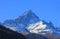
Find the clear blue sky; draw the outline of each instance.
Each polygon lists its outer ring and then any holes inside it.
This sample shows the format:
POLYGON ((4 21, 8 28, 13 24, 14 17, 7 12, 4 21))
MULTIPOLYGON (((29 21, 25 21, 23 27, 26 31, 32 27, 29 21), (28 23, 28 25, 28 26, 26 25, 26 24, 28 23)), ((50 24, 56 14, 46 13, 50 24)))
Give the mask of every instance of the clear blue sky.
POLYGON ((35 12, 36 15, 37 13, 37 17, 38 15, 40 19, 47 21, 52 21, 52 23, 56 26, 60 26, 60 0, 0 0, 0 22, 1 22, 7 19, 13 19, 18 16, 20 15, 27 10, 31 9, 34 13, 35 12))

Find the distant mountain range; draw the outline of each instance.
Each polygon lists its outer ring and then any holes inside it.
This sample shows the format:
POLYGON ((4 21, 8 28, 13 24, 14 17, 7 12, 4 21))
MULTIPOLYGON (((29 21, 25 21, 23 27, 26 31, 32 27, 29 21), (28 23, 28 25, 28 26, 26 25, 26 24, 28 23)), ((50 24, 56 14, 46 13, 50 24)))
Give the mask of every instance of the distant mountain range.
POLYGON ((29 10, 25 12, 20 16, 18 16, 18 17, 14 19, 6 20, 2 23, 0 23, 1 24, 8 28, 9 28, 14 31, 21 32, 26 32, 39 34, 45 34, 49 33, 57 35, 60 35, 60 27, 58 30, 58 28, 54 26, 52 22, 47 22, 43 20, 39 19, 38 15, 37 17, 35 13, 30 10, 29 10))

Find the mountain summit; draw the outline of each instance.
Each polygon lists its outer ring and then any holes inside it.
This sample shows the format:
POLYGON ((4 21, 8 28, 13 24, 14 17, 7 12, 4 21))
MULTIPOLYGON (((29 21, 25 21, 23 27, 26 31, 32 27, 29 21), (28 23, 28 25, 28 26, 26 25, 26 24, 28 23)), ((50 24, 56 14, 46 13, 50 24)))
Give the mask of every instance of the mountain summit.
POLYGON ((17 18, 9 20, 5 20, 3 23, 4 26, 18 32, 27 32, 40 34, 45 34, 47 32, 56 34, 60 34, 58 29, 57 29, 53 26, 52 22, 47 22, 43 20, 40 20, 38 16, 36 16, 36 14, 30 10, 27 11, 22 14, 22 15, 17 17, 17 18))
POLYGON ((26 25, 27 26, 29 24, 35 23, 40 20, 38 16, 37 16, 30 10, 27 11, 22 14, 23 15, 15 19, 16 22, 22 24, 26 25))
POLYGON ((22 16, 18 16, 18 17, 12 20, 13 19, 9 20, 5 20, 3 23, 4 26, 5 24, 5 26, 10 28, 11 26, 11 29, 18 31, 22 31, 25 32, 27 30, 24 28, 30 24, 33 24, 39 21, 40 20, 38 16, 37 16, 30 10, 27 11, 22 14, 22 16))

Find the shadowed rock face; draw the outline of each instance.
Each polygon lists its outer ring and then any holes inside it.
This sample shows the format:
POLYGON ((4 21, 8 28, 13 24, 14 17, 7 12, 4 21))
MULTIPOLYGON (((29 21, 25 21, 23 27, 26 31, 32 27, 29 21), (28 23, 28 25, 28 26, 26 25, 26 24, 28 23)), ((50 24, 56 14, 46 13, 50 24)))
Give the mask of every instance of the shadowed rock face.
POLYGON ((50 33, 46 33, 48 34, 42 35, 51 39, 60 39, 60 36, 55 35, 50 33))
POLYGON ((23 33, 25 32, 21 33, 25 36, 26 36, 27 39, 60 39, 60 36, 57 36, 53 34, 49 33, 43 34, 44 35, 40 34, 30 33, 23 33))
POLYGON ((5 26, 0 25, 0 39, 26 39, 25 36, 24 36, 21 34, 11 30, 4 27, 5 26))
POLYGON ((27 39, 50 39, 42 35, 31 33, 27 35, 26 34, 27 39))

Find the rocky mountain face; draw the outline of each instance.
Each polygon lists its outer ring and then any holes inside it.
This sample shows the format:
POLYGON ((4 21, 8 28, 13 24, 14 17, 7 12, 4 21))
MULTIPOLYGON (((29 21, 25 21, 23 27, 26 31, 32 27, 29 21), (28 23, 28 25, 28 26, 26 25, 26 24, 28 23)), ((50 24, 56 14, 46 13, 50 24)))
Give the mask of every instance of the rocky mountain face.
POLYGON ((19 32, 19 33, 22 32, 34 33, 39 34, 44 34, 44 35, 49 33, 52 34, 56 35, 60 35, 60 31, 56 28, 55 27, 52 22, 47 22, 43 20, 39 19, 38 15, 37 17, 35 13, 30 10, 27 11, 22 14, 23 15, 16 17, 18 18, 7 20, 6 20, 1 24, 3 25, 7 28, 11 29, 11 30, 19 32))
POLYGON ((25 12, 24 12, 22 16, 17 17, 16 19, 10 20, 6 20, 3 22, 3 26, 4 25, 9 28, 12 28, 10 29, 15 30, 19 32, 19 31, 26 32, 27 32, 27 29, 24 27, 26 27, 30 24, 33 24, 39 21, 41 19, 37 18, 39 17, 37 16, 30 10, 29 10, 25 12))

